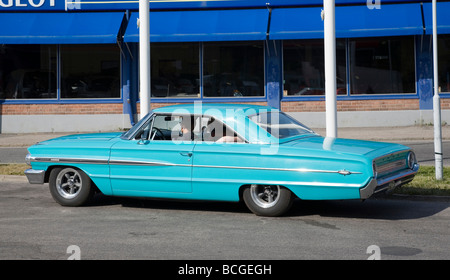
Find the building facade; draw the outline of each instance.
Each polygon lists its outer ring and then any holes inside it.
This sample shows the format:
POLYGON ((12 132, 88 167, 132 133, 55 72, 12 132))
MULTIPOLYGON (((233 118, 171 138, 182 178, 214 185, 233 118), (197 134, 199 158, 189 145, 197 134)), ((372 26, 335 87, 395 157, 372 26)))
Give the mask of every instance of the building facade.
MULTIPOLYGON (((323 22, 321 16, 322 0, 280 0, 271 2, 256 0, 174 1, 150 1, 151 83, 151 108, 174 104, 198 102, 262 104, 280 108, 311 127, 325 127, 323 22)), ((0 22, 4 28, 0 29, 0 133, 102 131, 129 128, 137 119, 139 112, 139 56, 138 1, 0 0, 0 22)), ((432 99, 433 94, 432 19, 430 1, 396 1, 336 0, 337 92, 338 126, 343 127, 397 126, 428 124, 433 122, 432 99)), ((445 15, 450 9, 450 2, 438 2, 439 85, 441 94, 442 120, 450 123, 450 18, 445 15)))

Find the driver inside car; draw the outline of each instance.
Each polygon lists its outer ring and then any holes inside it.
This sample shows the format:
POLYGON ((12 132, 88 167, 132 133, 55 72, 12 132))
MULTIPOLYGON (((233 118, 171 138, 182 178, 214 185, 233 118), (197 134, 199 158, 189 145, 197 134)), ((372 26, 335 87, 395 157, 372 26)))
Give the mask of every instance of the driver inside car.
POLYGON ((172 140, 179 141, 191 141, 192 139, 192 132, 191 127, 192 127, 191 123, 190 118, 182 118, 181 122, 180 123, 180 129, 178 132, 174 131, 171 133, 176 135, 172 135, 172 140))

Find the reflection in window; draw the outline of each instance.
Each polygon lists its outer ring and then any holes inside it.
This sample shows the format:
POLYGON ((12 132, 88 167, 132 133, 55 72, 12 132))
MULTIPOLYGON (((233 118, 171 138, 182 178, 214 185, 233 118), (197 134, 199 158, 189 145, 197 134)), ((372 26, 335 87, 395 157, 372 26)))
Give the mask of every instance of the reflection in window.
POLYGON ((57 86, 56 77, 56 46, 52 45, 0 45, 0 99, 31 99, 56 98, 56 90, 57 86))
POLYGON ((151 63, 152 67, 151 72, 151 89, 152 97, 199 97, 199 47, 198 43, 175 44, 151 44, 151 63))
POLYGON ((275 137, 281 139, 305 134, 314 133, 311 129, 307 128, 307 127, 283 112, 276 111, 274 112, 264 112, 249 116, 249 119, 256 123, 259 126, 275 137))
POLYGON ((209 43, 204 45, 204 59, 203 88, 205 97, 239 97, 264 96, 264 54, 263 43, 209 43))
MULTIPOLYGON (((324 95, 325 91, 324 60, 324 49, 323 40, 294 40, 292 41, 284 41, 283 50, 284 95, 291 96, 320 95, 324 95)), ((337 94, 346 94, 346 65, 345 40, 336 40, 337 86, 337 94)))
POLYGON ((349 39, 350 69, 350 76, 351 94, 378 94, 401 93, 415 93, 415 72, 414 49, 414 37, 371 38, 349 39))
POLYGON ((61 98, 120 98, 120 53, 117 45, 101 44, 103 45, 61 45, 61 62, 62 66, 61 75, 61 98))
POLYGON ((439 60, 438 64, 439 70, 438 68, 439 76, 439 86, 442 92, 450 92, 450 35, 445 35, 443 34, 438 36, 438 47, 439 45, 438 54, 439 60))

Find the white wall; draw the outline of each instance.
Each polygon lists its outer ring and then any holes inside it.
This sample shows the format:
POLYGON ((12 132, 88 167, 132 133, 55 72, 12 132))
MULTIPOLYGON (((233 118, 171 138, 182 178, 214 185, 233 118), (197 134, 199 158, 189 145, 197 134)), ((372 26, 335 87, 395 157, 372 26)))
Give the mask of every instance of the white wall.
MULTIPOLYGON (((403 111, 364 111, 338 112, 337 122, 338 120, 338 127, 387 127, 410 126, 428 124, 433 124, 433 110, 405 110, 403 111)), ((290 112, 289 115, 290 115, 309 127, 314 128, 325 128, 325 112, 290 112)), ((442 110, 442 122, 445 123, 450 124, 450 110, 442 110)))
POLYGON ((0 133, 15 133, 60 132, 93 132, 116 131, 131 127, 130 126, 129 116, 121 114, 96 114, 92 115, 0 115, 0 133))
MULTIPOLYGON (((0 115, 0 133, 31 133, 54 132, 91 132, 118 131, 131 126, 129 116, 124 114, 96 114, 92 115, 0 115)), ((338 112, 338 127, 387 127, 410 126, 433 123, 433 110, 406 110, 404 111, 366 111, 338 112)), ((290 112, 289 114, 311 128, 325 128, 325 112, 290 112)), ((450 110, 442 110, 442 122, 450 125, 450 110)))

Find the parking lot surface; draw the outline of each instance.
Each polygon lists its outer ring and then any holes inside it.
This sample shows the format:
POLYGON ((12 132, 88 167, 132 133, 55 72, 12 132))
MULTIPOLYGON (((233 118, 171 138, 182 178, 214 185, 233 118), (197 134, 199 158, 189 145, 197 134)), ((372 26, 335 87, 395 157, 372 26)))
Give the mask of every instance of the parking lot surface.
POLYGON ((97 196, 91 205, 78 208, 62 207, 53 201, 46 185, 29 185, 22 177, 9 177, 0 182, 0 259, 68 259, 77 251, 79 259, 109 259, 192 260, 225 260, 336 259, 366 260, 378 252, 371 249, 379 248, 379 258, 384 259, 450 259, 450 203, 447 199, 413 200, 399 197, 381 198, 372 198, 365 201, 295 201, 293 208, 286 216, 277 218, 258 217, 251 213, 242 204, 207 202, 186 202, 155 200, 145 200, 97 196))

